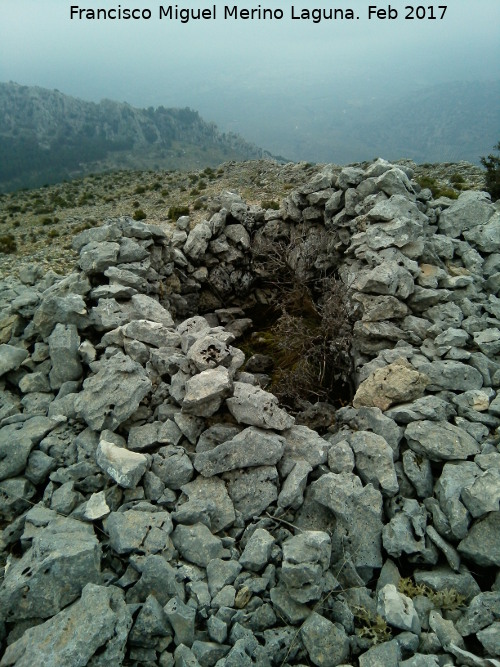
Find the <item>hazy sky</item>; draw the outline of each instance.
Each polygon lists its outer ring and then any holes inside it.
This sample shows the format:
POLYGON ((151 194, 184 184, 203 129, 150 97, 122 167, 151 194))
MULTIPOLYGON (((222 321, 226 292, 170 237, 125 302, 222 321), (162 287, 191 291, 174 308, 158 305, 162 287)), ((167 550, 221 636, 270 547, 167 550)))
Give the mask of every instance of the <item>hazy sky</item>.
MULTIPOLYGON (((214 120, 223 127, 244 131, 239 122, 246 105, 269 107, 269 100, 278 99, 291 108, 305 98, 321 99, 378 99, 442 81, 500 78, 500 0, 449 0, 444 20, 405 20, 407 1, 393 0, 390 5, 399 12, 397 20, 368 19, 369 0, 296 0, 245 0, 237 5, 239 9, 266 8, 283 9, 284 20, 223 20, 224 4, 218 0, 177 0, 179 8, 217 8, 217 20, 193 21, 187 24, 158 18, 159 6, 169 6, 154 0, 82 0, 79 8, 131 8, 150 9, 151 20, 70 20, 70 7, 79 0, 0 0, 0 80, 59 89, 66 94, 97 101, 105 97, 141 106, 192 106, 208 120, 214 120), (290 19, 292 5, 299 16, 302 9, 325 8, 352 8, 359 19, 315 22, 290 19)), ((433 5, 436 17, 442 13, 438 5, 433 5)), ((390 3, 379 3, 378 8, 386 10, 390 3)), ((429 13, 429 0, 422 7, 429 13)))

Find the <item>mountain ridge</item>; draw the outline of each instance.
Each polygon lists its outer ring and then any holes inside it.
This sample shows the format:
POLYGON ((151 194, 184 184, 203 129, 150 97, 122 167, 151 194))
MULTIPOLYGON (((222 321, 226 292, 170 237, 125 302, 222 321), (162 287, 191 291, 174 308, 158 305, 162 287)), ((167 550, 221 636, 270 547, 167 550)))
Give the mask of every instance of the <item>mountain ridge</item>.
POLYGON ((197 111, 187 108, 158 108, 138 109, 126 103, 105 99, 98 103, 86 101, 66 95, 57 90, 26 86, 10 82, 0 84, 0 151, 4 158, 0 166, 0 190, 7 191, 23 187, 34 187, 95 172, 123 169, 191 169, 203 166, 215 166, 227 160, 242 160, 272 157, 270 153, 246 141, 238 134, 220 132, 215 124, 204 121, 197 111))

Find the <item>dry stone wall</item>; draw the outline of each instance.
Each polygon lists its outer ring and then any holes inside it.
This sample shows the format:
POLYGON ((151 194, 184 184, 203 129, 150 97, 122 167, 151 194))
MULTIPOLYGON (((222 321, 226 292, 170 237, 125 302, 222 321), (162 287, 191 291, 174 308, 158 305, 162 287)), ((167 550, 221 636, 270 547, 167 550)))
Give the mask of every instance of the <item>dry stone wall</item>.
POLYGON ((76 236, 81 268, 64 278, 25 266, 20 281, 6 280, 0 285, 0 501, 2 578, 0 585, 0 665, 191 667, 383 665, 500 665, 500 456, 498 430, 500 423, 500 211, 483 192, 464 192, 457 201, 435 199, 412 180, 412 169, 378 160, 365 169, 328 167, 285 199, 279 212, 248 205, 232 192, 213 200, 210 218, 190 230, 189 218, 179 218, 175 229, 164 229, 122 218, 76 236), (237 338, 251 325, 242 308, 270 298, 253 259, 254 246, 299 237, 294 258, 297 270, 338 275, 355 321, 352 348, 354 400, 335 412, 335 424, 322 434, 293 417, 266 388, 261 374, 247 370, 237 338))

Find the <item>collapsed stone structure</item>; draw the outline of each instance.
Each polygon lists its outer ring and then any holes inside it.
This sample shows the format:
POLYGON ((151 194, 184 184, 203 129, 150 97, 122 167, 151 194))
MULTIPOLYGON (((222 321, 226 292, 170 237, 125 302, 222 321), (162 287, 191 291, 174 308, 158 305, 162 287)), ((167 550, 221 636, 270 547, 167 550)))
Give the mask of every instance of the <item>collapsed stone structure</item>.
POLYGON ((0 506, 3 577, 0 587, 0 665, 116 665, 202 667, 313 665, 500 665, 500 451, 498 447, 500 364, 500 211, 483 192, 465 192, 456 200, 436 200, 413 181, 411 169, 378 160, 366 167, 327 168, 285 199, 279 212, 248 205, 229 192, 213 203, 212 217, 189 230, 189 219, 181 218, 173 231, 122 218, 83 232, 73 240, 80 253, 80 270, 67 276, 39 275, 33 266, 21 271, 22 282, 6 281, 1 285, 0 360, 0 506), (356 317, 352 349, 356 393, 351 404, 336 411, 336 423, 323 435, 294 419, 246 368, 237 338, 250 324, 238 305, 267 299, 252 266, 251 246, 259 239, 288 238, 299 226, 303 241, 295 258, 299 264, 313 238, 317 252, 310 270, 337 272, 356 317))

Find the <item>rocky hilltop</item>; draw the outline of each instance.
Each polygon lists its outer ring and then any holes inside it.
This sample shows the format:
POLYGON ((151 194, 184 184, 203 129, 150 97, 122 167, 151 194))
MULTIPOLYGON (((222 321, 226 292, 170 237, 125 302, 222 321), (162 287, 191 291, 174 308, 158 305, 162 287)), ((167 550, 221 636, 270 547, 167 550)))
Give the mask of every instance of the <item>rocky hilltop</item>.
POLYGON ((138 109, 127 104, 104 99, 98 104, 67 96, 56 90, 24 86, 11 82, 0 84, 0 151, 2 155, 0 170, 0 192, 51 183, 93 172, 121 169, 169 169, 213 166, 227 160, 240 160, 261 158, 265 152, 233 133, 221 133, 214 124, 206 122, 192 109, 158 108, 138 109))
MULTIPOLYGON (((1 284, 0 361, 0 496, 2 579, 0 586, 1 667, 30 665, 227 666, 343 665, 409 667, 454 664, 489 666, 500 665, 500 452, 498 447, 500 364, 500 211, 482 191, 463 191, 457 199, 437 198, 416 182, 411 167, 378 160, 360 167, 325 166, 285 197, 278 209, 249 204, 233 192, 222 192, 208 203, 205 217, 195 225, 188 215, 159 226, 121 216, 73 237, 79 268, 64 277, 26 265, 1 284), (337 329, 324 349, 325 359, 346 339, 353 394, 323 395, 319 404, 309 396, 288 409, 273 395, 277 357, 246 351, 254 314, 272 308, 279 320, 293 316, 297 331, 315 334, 333 321, 337 329), (304 298, 290 302, 289 285, 304 298)), ((290 336, 273 344, 293 350, 298 338, 290 336)), ((327 366, 334 376, 340 365, 327 366)))

